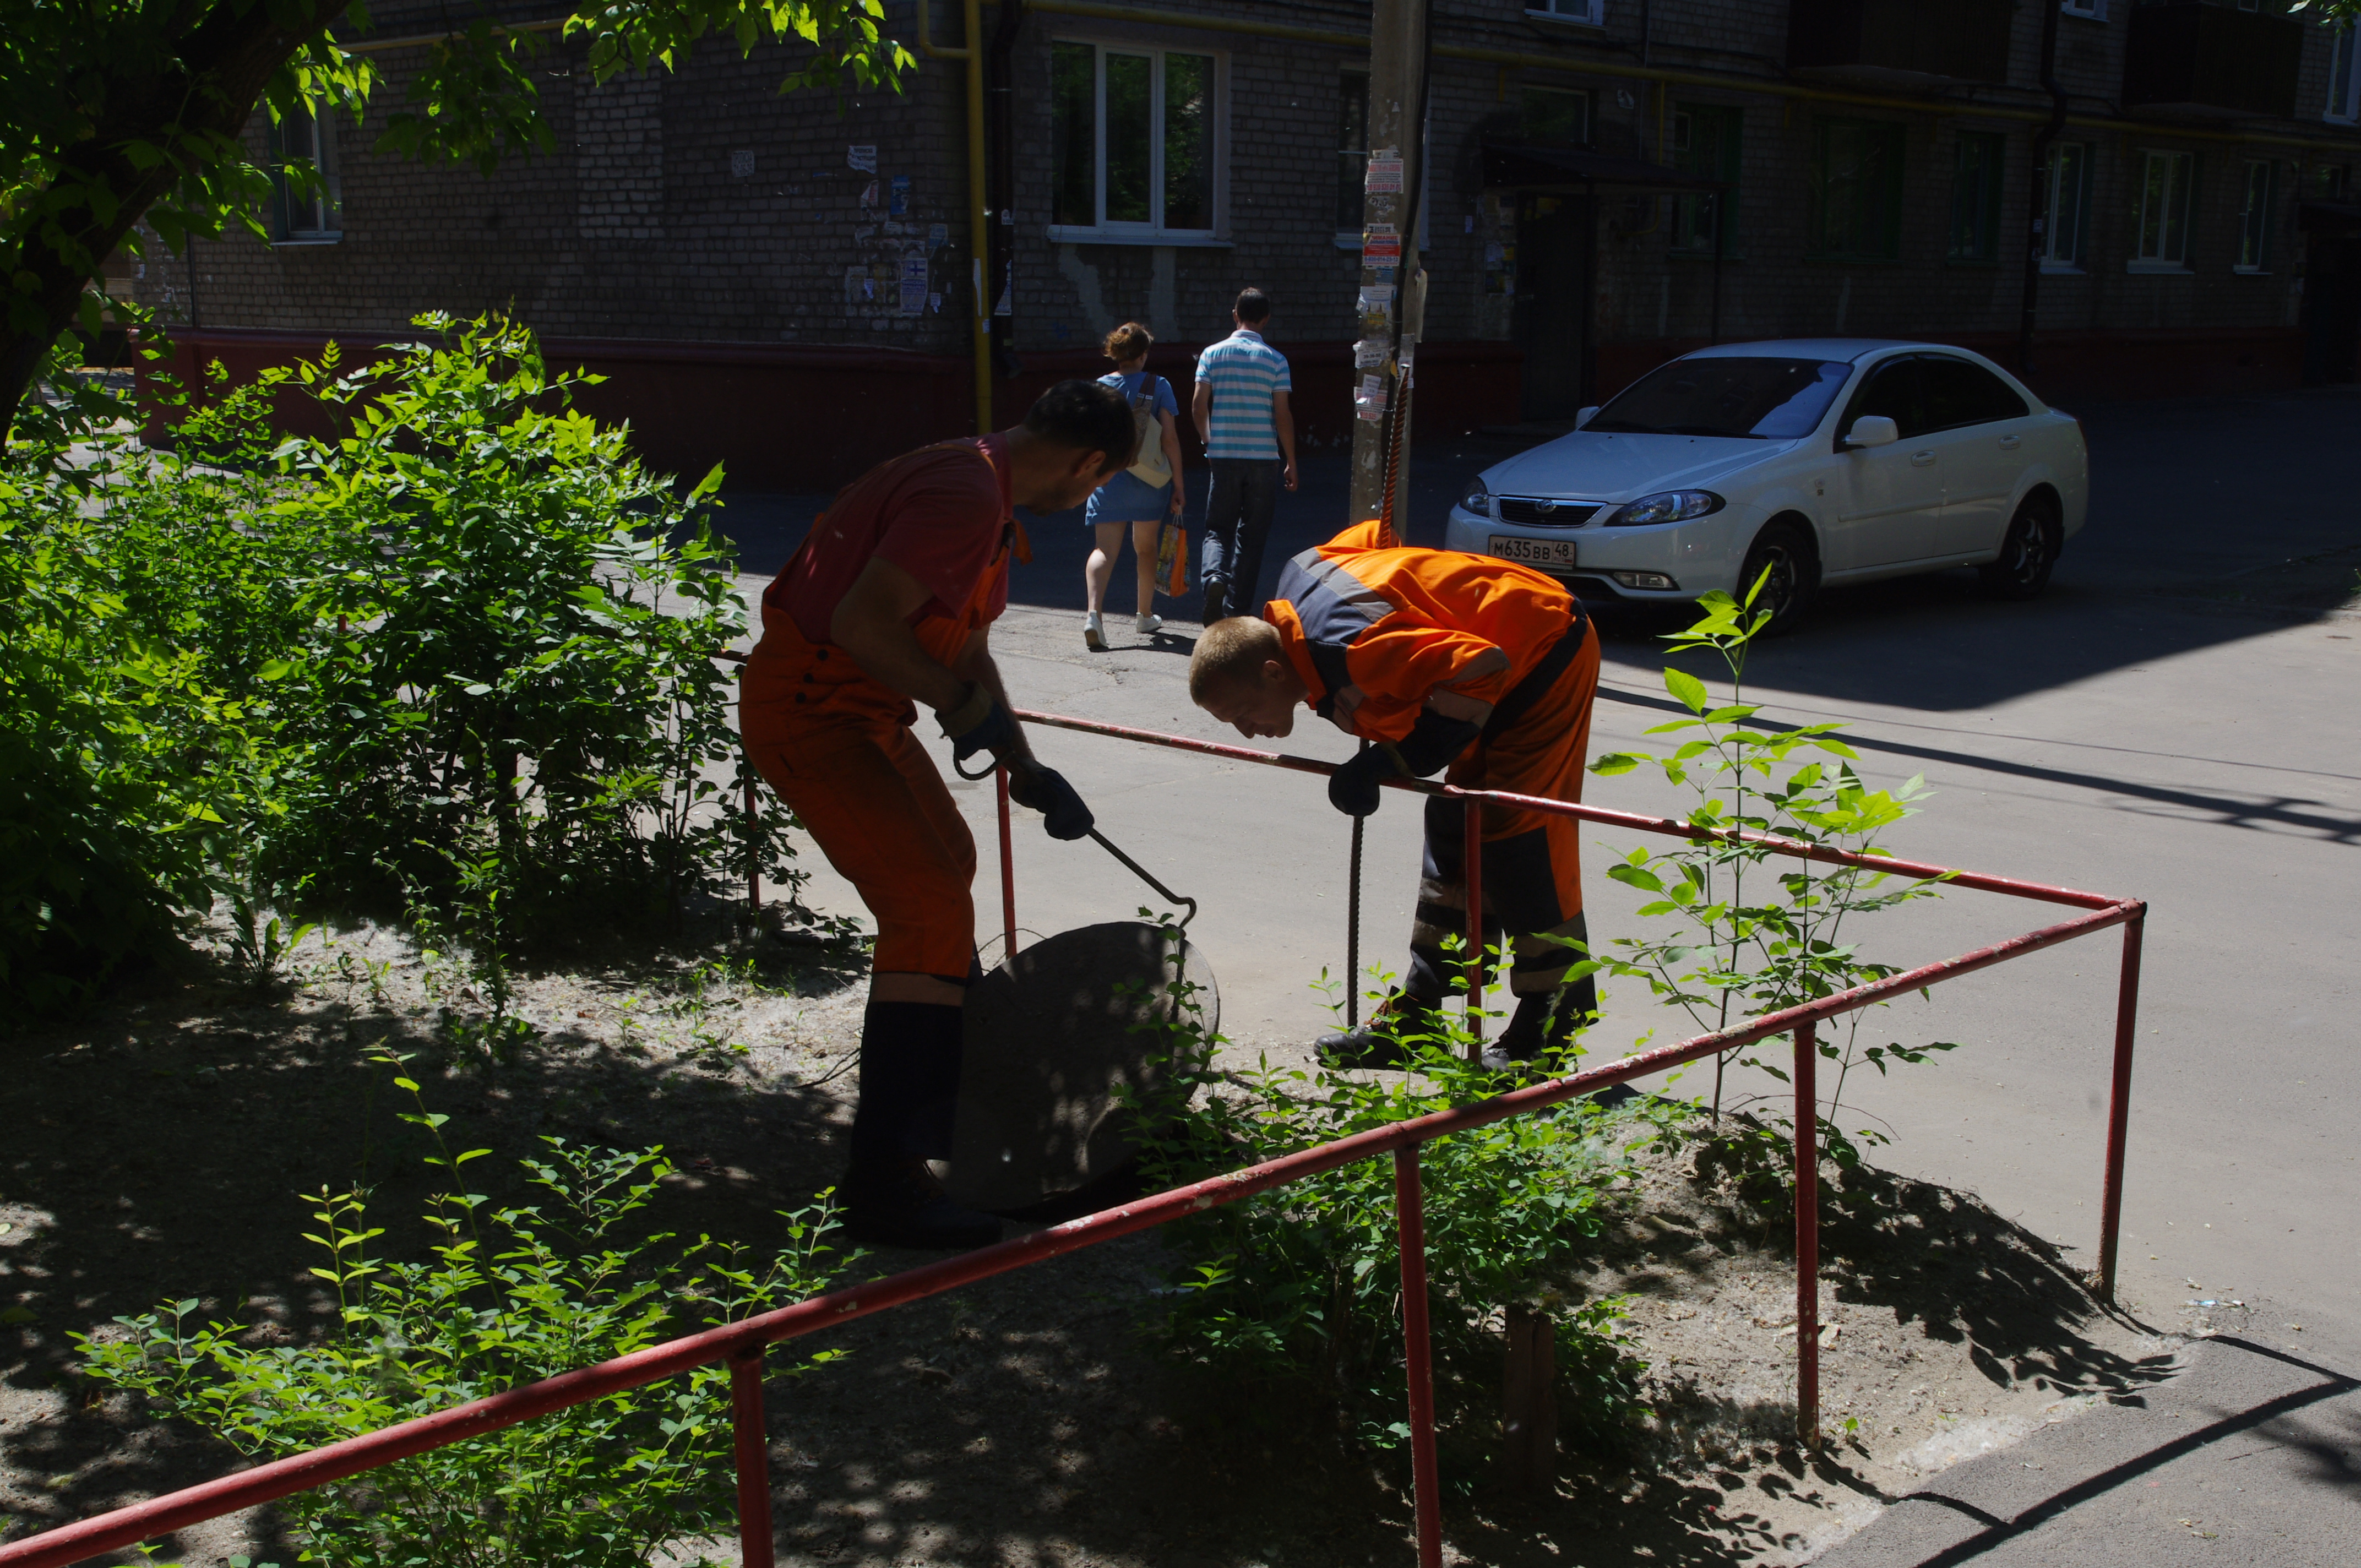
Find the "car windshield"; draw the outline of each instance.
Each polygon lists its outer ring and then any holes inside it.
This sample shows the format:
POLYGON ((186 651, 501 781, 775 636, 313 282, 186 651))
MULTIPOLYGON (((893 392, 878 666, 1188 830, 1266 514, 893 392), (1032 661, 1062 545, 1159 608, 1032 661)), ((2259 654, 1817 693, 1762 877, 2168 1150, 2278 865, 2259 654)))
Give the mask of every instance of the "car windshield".
POLYGON ((1619 394, 1582 428, 1589 432, 1658 433, 1757 439, 1796 439, 1814 430, 1853 368, 1849 363, 1770 357, 1711 356, 1676 360, 1662 367, 1619 394))

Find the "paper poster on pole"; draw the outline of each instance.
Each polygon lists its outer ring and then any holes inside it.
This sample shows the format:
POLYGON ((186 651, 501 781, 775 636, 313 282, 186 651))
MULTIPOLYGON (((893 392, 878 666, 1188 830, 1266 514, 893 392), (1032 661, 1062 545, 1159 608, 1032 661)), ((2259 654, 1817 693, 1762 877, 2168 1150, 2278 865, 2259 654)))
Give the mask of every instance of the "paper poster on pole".
POLYGON ((877 167, 877 147, 873 144, 863 145, 851 145, 848 147, 848 167, 858 171, 875 173, 877 167))

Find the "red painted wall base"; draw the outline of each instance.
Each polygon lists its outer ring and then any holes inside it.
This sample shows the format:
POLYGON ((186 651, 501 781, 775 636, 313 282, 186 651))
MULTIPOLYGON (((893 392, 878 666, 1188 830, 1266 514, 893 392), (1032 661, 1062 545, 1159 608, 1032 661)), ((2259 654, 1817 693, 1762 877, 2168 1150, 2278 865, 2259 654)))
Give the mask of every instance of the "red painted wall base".
MULTIPOLYGON (((631 422, 636 446, 653 468, 696 478, 721 460, 733 486, 816 492, 834 489, 887 456, 974 430, 972 370, 965 357, 865 347, 555 338, 543 345, 553 366, 580 366, 609 378, 581 392, 579 406, 602 419, 631 422)), ((2303 337, 2300 328, 2059 333, 2037 337, 2030 385, 2046 400, 2067 402, 2257 392, 2301 385, 2303 337)), ((1522 350, 1509 342, 1427 344, 1419 355, 1414 431, 1424 441, 1518 422, 1522 350)), ((1347 344, 1283 344, 1291 364, 1299 444, 1307 453, 1350 445, 1354 369, 1347 344)), ((181 329, 163 369, 195 386, 200 364, 220 361, 234 385, 251 381, 262 367, 317 356, 325 339, 319 334, 257 329, 181 329)), ((1108 363, 1091 349, 1023 355, 1019 374, 994 383, 994 427, 1016 423, 1035 397, 1061 378, 1104 374, 1108 363)), ((1664 339, 1600 345, 1596 379, 1602 400, 1666 359, 1702 345, 1701 340, 1664 339)), ((1192 345, 1159 345, 1149 365, 1174 383, 1187 436, 1192 345)), ((2015 340, 2001 334, 1933 334, 1930 339, 1976 350, 2014 369, 2015 340)), ((314 407, 291 392, 280 399, 280 421, 291 432, 328 433, 314 407)), ((347 367, 393 339, 342 338, 347 367)), ((154 372, 142 366, 143 393, 154 372)))

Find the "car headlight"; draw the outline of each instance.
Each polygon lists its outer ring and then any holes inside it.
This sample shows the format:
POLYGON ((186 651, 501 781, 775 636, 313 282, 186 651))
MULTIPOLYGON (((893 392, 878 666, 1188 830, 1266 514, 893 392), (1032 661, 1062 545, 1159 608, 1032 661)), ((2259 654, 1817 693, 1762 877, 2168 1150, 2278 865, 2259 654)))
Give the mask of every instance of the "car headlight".
POLYGON ((1607 526, 1632 526, 1654 524, 1689 520, 1719 511, 1726 503, 1719 495, 1706 490, 1673 490, 1644 496, 1617 510, 1605 520, 1607 526))
POLYGON ((1483 479, 1479 477, 1470 479, 1460 501, 1461 508, 1472 514, 1488 517, 1492 515, 1491 499, 1483 479))

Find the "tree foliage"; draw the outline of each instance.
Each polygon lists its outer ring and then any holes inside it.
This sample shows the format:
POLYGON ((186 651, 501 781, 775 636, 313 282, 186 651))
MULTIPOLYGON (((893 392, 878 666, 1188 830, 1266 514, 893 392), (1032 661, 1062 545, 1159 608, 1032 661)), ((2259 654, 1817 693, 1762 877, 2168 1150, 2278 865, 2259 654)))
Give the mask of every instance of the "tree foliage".
MULTIPOLYGON (((139 255, 151 244, 171 250, 241 225, 258 235, 273 174, 313 189, 321 176, 307 158, 258 162, 243 134, 258 105, 276 122, 291 114, 346 114, 358 123, 379 82, 375 64, 346 48, 373 31, 368 10, 355 0, 13 0, 0 7, 0 280, 5 280, 5 319, 0 319, 0 432, 6 431, 57 334, 76 323, 94 333, 104 315, 137 320, 132 302, 107 299, 97 280, 103 260, 120 247, 139 255)), ((764 41, 795 46, 780 87, 896 86, 913 57, 883 32, 883 0, 609 0, 566 17, 562 36, 587 40, 594 82, 628 69, 671 68, 708 34, 749 53, 764 41)), ((376 144, 378 150, 490 170, 505 157, 551 148, 530 66, 548 38, 437 12, 452 31, 421 49, 419 69, 376 144)))

